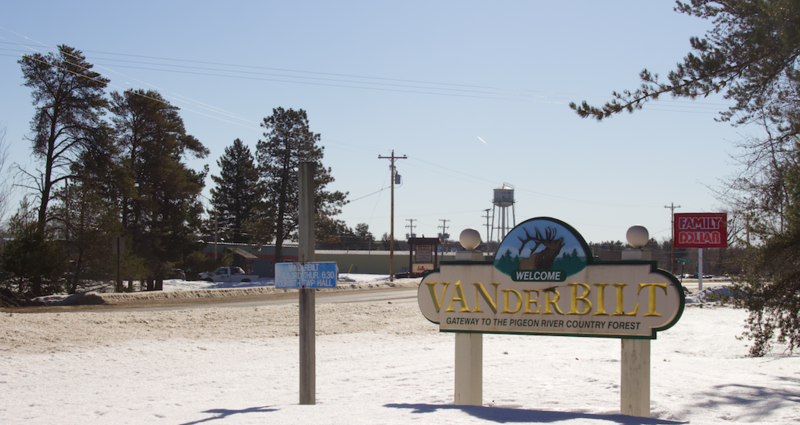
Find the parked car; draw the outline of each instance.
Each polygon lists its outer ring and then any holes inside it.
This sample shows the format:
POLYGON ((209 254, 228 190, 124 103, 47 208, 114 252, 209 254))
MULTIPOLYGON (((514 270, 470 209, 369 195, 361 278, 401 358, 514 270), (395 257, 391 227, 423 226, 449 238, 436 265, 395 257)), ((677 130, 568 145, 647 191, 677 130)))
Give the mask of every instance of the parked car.
POLYGON ((185 280, 186 278, 184 271, 180 269, 174 269, 169 273, 167 278, 170 279, 176 279, 185 280))

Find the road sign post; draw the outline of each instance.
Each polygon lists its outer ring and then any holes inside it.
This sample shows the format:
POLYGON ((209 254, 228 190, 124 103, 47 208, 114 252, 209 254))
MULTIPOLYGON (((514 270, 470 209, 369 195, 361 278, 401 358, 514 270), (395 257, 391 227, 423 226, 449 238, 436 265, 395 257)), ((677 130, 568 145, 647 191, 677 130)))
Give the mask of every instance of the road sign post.
MULTIPOLYGON (((315 365, 315 289, 303 288, 299 290, 299 367, 300 371, 299 394, 299 404, 315 405, 316 376, 315 365)), ((298 252, 300 263, 305 264, 314 261, 314 238, 315 234, 314 223, 314 163, 308 162, 301 162, 299 169, 298 181, 299 187, 299 221, 298 225, 299 243, 298 252)))

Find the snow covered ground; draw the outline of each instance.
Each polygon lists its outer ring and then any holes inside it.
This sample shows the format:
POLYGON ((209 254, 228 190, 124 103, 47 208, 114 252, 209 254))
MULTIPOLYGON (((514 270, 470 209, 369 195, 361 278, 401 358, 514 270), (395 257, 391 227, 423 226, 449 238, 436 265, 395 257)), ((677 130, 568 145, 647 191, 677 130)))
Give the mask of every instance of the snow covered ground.
MULTIPOLYGON (((298 405, 298 321, 296 304, 250 308, 202 308, 176 311, 37 314, 0 314, 0 423, 5 424, 370 424, 434 423, 439 424, 528 423, 586 424, 695 424, 732 423, 787 424, 800 422, 800 357, 785 355, 778 346, 774 355, 764 358, 746 358, 748 341, 740 339, 746 312, 702 303, 688 305, 679 323, 652 341, 651 419, 619 416, 620 341, 615 339, 484 335, 484 407, 453 406, 453 365, 454 335, 439 333, 437 327, 424 319, 415 303, 317 304, 317 405, 298 405)), ((176 290, 203 283, 172 281, 166 287, 176 290)), ((353 280, 383 279, 354 276, 353 280)))

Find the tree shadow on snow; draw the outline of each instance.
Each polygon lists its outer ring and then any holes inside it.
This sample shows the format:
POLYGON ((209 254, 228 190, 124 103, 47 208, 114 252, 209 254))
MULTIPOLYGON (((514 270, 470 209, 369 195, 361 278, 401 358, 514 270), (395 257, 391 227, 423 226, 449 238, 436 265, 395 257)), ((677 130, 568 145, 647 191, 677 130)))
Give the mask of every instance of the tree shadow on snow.
POLYGON ((725 384, 713 386, 711 391, 700 393, 696 397, 704 401, 696 403, 697 407, 703 409, 723 409, 729 405, 747 409, 740 415, 741 419, 752 419, 757 420, 781 408, 800 402, 800 379, 791 377, 777 377, 777 380, 784 382, 784 388, 778 388, 754 385, 734 384, 725 384), (787 388, 785 384, 796 384, 796 388, 787 388))
POLYGON ((500 423, 553 423, 576 419, 584 419, 610 422, 623 425, 656 425, 687 424, 688 422, 638 417, 616 414, 595 414, 575 412, 565 412, 523 409, 479 406, 467 406, 424 404, 388 404, 384 407, 403 409, 413 409, 413 413, 421 414, 426 413, 432 413, 438 410, 460 410, 474 417, 484 420, 500 423))
POLYGON ((266 406, 254 407, 236 410, 234 409, 211 409, 202 412, 207 413, 214 414, 214 416, 195 421, 184 423, 180 425, 193 425, 226 418, 232 415, 250 413, 260 413, 276 411, 277 409, 266 406))

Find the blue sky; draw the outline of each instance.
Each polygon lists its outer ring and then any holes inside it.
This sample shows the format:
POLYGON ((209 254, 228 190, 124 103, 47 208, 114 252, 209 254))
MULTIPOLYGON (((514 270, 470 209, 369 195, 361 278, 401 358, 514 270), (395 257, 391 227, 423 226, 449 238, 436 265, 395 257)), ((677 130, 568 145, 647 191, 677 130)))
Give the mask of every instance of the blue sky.
POLYGON ((516 223, 538 216, 555 217, 573 226, 589 242, 624 240, 628 226, 642 224, 659 240, 670 235, 670 202, 682 207, 675 212, 717 212, 723 206, 711 193, 720 180, 738 170, 731 162, 735 142, 758 132, 758 128, 735 128, 713 120, 728 103, 718 96, 692 102, 665 98, 632 115, 626 113, 602 123, 579 118, 567 106, 570 101, 603 104, 614 90, 635 89, 643 67, 665 76, 688 51, 690 36, 702 36, 709 27, 709 22, 672 12, 672 1, 438 1, 370 2, 336 1, 182 2, 145 0, 137 2, 9 2, 0 21, 0 125, 6 125, 12 161, 32 171, 30 144, 25 139, 34 110, 17 61, 23 53, 51 51, 59 43, 80 49, 111 82, 108 92, 142 87, 156 89, 180 109, 188 131, 212 151, 208 159, 189 162, 195 169, 209 163, 212 174, 218 174, 216 161, 237 137, 253 149, 264 131, 258 125, 276 107, 307 110, 312 131, 321 134, 325 160, 336 180, 329 189, 347 191, 351 200, 340 217, 351 227, 366 222, 378 239, 390 226, 389 161, 377 156, 407 155, 396 163, 404 183, 395 189, 395 236, 402 239, 412 218, 416 236, 439 234, 443 219, 454 240, 463 228, 472 227, 486 235, 485 209, 491 208, 492 190, 505 182, 514 185, 516 223))

